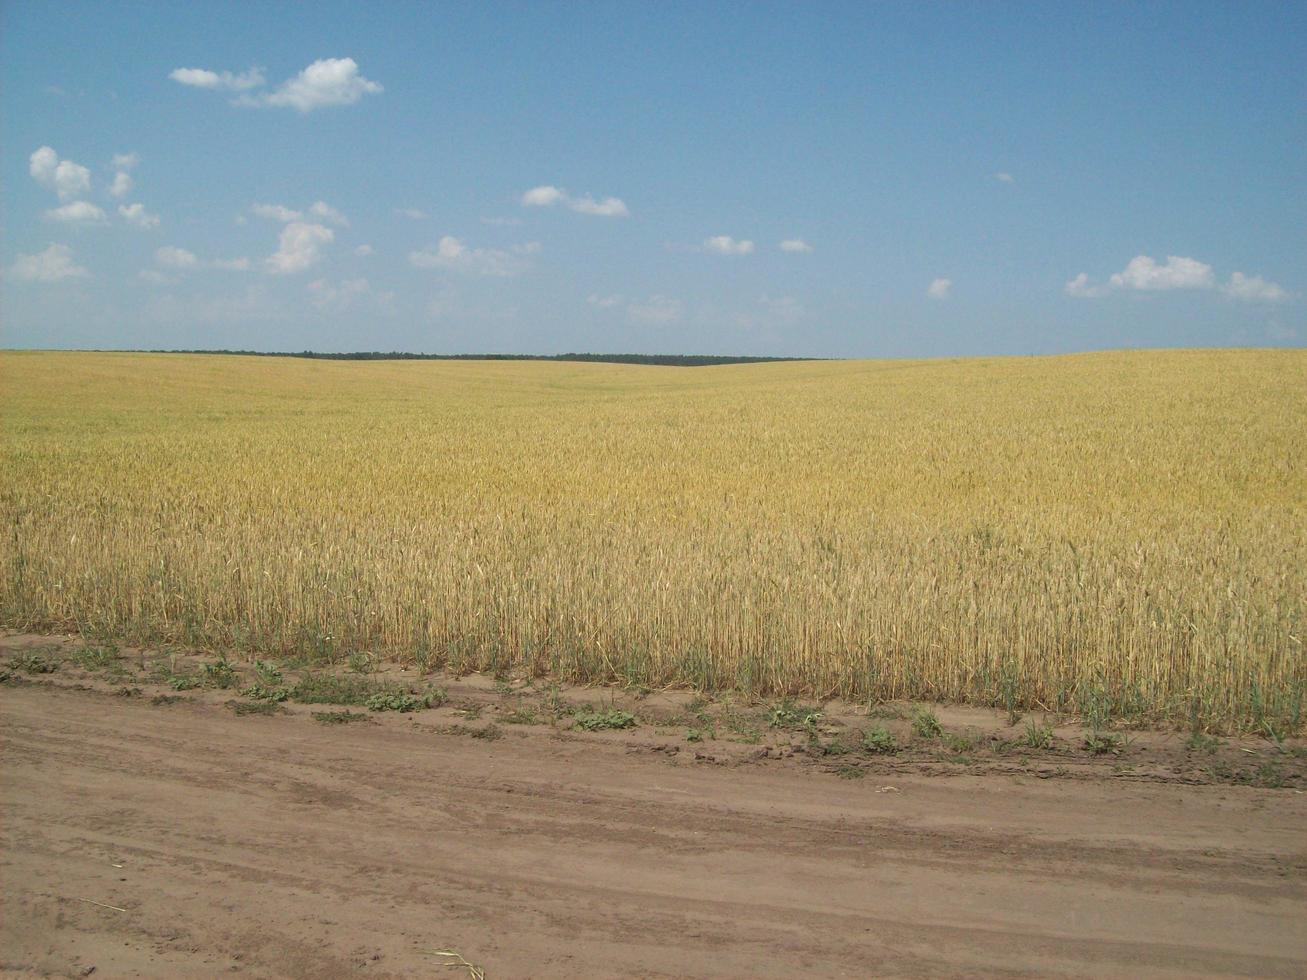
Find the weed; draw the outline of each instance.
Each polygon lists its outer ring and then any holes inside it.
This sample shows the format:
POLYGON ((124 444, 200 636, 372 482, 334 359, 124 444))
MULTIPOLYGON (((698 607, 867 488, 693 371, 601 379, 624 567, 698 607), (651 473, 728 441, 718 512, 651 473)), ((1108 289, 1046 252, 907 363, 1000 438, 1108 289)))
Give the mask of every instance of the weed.
POLYGON ((158 706, 168 705, 184 701, 190 700, 190 699, 174 695, 158 694, 151 698, 151 704, 158 706))
POLYGON ((502 731, 493 723, 476 730, 471 733, 473 738, 490 741, 497 740, 502 737, 502 731))
POLYGON ((291 690, 291 698, 297 702, 315 704, 362 705, 382 688, 376 682, 360 677, 342 677, 331 675, 314 675, 310 674, 303 677, 291 690))
POLYGON ((237 716, 258 715, 265 716, 277 714, 283 710, 277 703, 266 701, 244 702, 231 700, 225 703, 237 716))
POLYGON ((836 738, 821 746, 824 755, 839 756, 850 754, 855 749, 841 739, 836 738))
POLYGON ((312 712, 311 716, 316 721, 323 724, 346 724, 365 721, 369 720, 369 716, 363 712, 343 711, 312 712))
POLYGON ((574 723, 576 727, 586 731, 617 730, 632 728, 636 726, 636 719, 635 715, 627 711, 611 708, 607 710, 588 708, 577 712, 574 716, 574 723))
POLYGON ((56 672, 60 663, 56 660, 32 653, 15 656, 11 662, 17 669, 29 674, 46 674, 56 672))
POLYGON ((819 707, 799 705, 785 699, 769 711, 769 723, 772 728, 791 730, 801 729, 814 734, 822 719, 822 713, 819 707))
POLYGON ((235 669, 224 656, 215 662, 203 665, 202 670, 204 683, 209 686, 225 689, 235 686, 239 679, 235 669))
POLYGON ((1027 722, 1024 734, 1021 740, 1024 745, 1034 749, 1045 750, 1051 748, 1053 741, 1053 730, 1051 726, 1038 724, 1032 719, 1027 722))
POLYGON ((882 727, 877 727, 866 730, 863 734, 861 741, 862 749, 871 754, 895 754, 898 750, 898 745, 894 735, 882 727))
POLYGON ((1284 776, 1279 767, 1274 761, 1268 760, 1257 769, 1252 781, 1254 785, 1266 788, 1282 788, 1285 784, 1284 776))
POLYGON ((81 668, 88 671, 98 671, 117 667, 120 656, 116 647, 112 645, 87 647, 76 654, 74 658, 81 668))
POLYGON ((935 713, 931 709, 920 708, 914 714, 912 720, 912 730, 916 736, 926 739, 933 739, 942 736, 942 727, 935 713))
POLYGON ((371 653, 360 651, 356 651, 349 654, 347 658, 347 665, 349 670, 362 675, 370 674, 375 668, 375 659, 371 653))
POLYGON ((1209 754, 1215 753, 1220 746, 1220 740, 1214 737, 1206 735, 1200 732, 1195 732, 1190 735, 1185 744, 1186 749, 1191 752, 1203 752, 1209 754))
POLYGON ((446 693, 441 689, 431 689, 418 696, 404 691, 385 691, 370 695, 363 704, 372 712, 393 711, 406 713, 438 706, 446 701, 446 693))
POLYGON ((687 730, 686 737, 687 742, 698 743, 704 741, 704 735, 699 729, 691 728, 687 730))
POLYGON ((244 696, 252 699, 278 703, 288 700, 291 695, 291 690, 284 686, 274 687, 267 687, 262 684, 256 684, 241 692, 244 696))
POLYGON ((943 736, 945 746, 952 752, 956 754, 962 754, 970 752, 975 748, 975 741, 971 738, 951 733, 948 733, 943 736))
POLYGON ((200 687, 201 681, 193 676, 189 675, 173 675, 168 678, 167 682, 169 686, 178 691, 188 690, 200 687))
POLYGON ((281 668, 274 662, 259 660, 255 660, 254 667, 259 684, 270 688, 279 686, 283 680, 283 674, 281 668))
POLYGON ((521 707, 504 715, 501 720, 505 723, 509 724, 526 725, 534 725, 539 723, 534 711, 525 707, 521 707))
POLYGON ((854 764, 846 764, 839 767, 835 772, 838 777, 844 779, 859 779, 864 778, 865 774, 864 770, 860 767, 854 764))
POLYGON ((1119 735, 1097 731, 1091 731, 1086 737, 1083 744, 1085 749, 1094 755, 1119 754, 1123 747, 1123 739, 1119 735))

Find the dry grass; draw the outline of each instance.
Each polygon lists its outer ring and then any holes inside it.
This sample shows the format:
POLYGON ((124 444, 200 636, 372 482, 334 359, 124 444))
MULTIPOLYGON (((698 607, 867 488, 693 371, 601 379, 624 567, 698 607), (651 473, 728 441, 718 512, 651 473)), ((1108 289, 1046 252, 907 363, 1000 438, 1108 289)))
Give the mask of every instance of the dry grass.
POLYGON ((1240 730, 1302 730, 1307 667, 1303 649, 1307 569, 1307 351, 1188 351, 1112 353, 1056 358, 771 364, 690 369, 502 362, 334 362, 169 355, 6 353, 0 356, 4 442, 0 470, 0 620, 15 628, 78 628, 116 637, 338 659, 360 650, 435 666, 650 685, 678 684, 765 694, 928 699, 1072 710, 1240 730))

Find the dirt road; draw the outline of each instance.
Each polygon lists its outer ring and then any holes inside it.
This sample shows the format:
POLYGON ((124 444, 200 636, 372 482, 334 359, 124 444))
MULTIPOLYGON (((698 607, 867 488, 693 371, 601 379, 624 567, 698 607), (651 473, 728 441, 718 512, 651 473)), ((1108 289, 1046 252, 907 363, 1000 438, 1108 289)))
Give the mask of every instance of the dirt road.
POLYGON ((938 778, 898 772, 849 781, 782 762, 737 766, 679 761, 617 737, 567 737, 537 729, 480 740, 397 717, 378 724, 319 725, 303 709, 273 717, 239 717, 216 702, 168 704, 65 687, 25 684, 0 688, 0 731, 3 735, 3 917, 0 965, 11 976, 130 976, 457 977, 433 951, 455 950, 493 979, 524 977, 1307 976, 1307 798, 1301 791, 993 775, 938 778))

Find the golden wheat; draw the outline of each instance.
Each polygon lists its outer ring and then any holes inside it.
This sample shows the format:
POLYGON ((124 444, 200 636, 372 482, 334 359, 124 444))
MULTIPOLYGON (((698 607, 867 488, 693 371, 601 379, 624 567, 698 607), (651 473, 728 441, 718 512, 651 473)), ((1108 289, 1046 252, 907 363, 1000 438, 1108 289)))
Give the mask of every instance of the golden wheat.
POLYGON ((1119 713, 1233 729, 1301 730, 1307 666, 1303 645, 1307 576, 1307 351, 1183 351, 944 361, 809 362, 700 368, 513 362, 339 362, 206 356, 11 352, 1 355, 3 425, 0 619, 13 628, 84 628, 129 639, 331 657, 362 649, 432 665, 593 681, 867 698, 908 697, 1076 710, 1091 699, 1119 713))

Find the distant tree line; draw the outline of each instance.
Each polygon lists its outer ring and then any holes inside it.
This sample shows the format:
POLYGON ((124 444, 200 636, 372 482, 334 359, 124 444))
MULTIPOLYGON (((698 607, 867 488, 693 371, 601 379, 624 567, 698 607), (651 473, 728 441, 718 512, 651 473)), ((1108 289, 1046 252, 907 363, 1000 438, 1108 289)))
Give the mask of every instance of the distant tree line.
POLYGON ((461 360, 594 362, 687 367, 751 363, 817 360, 816 358, 709 355, 669 355, 568 353, 552 355, 508 354, 433 354, 402 352, 358 352, 338 353, 309 351, 293 352, 276 352, 245 350, 166 350, 156 349, 145 352, 159 353, 233 355, 271 357, 290 357, 314 359, 358 361, 379 360, 461 360))

